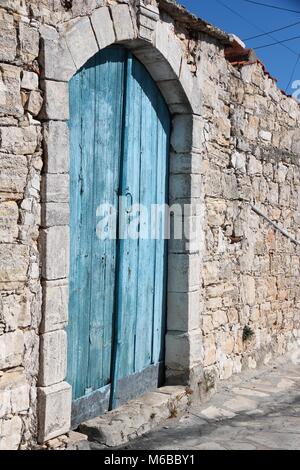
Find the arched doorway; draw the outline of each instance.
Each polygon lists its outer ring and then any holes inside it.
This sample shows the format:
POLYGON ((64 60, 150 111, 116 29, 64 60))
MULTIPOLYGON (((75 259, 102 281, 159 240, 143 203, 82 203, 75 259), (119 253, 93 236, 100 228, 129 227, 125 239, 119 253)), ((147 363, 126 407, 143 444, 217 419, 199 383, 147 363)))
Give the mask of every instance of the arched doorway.
POLYGON ((155 212, 150 207, 156 204, 163 206, 167 201, 167 191, 170 118, 167 106, 153 79, 143 65, 125 47, 113 46, 100 51, 83 66, 69 82, 70 110, 70 208, 71 212, 68 349, 68 382, 73 385, 72 427, 163 383, 164 358, 166 267, 167 252, 162 218, 153 233, 155 212))

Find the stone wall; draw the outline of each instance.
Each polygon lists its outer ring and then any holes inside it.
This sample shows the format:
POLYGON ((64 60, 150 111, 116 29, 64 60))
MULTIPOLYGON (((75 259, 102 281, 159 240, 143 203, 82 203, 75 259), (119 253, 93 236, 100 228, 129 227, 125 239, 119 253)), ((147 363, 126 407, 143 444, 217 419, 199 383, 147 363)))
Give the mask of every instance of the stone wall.
MULTIPOLYGON (((189 321, 191 332, 188 337, 195 362, 200 364, 205 374, 195 377, 204 392, 214 388, 219 379, 225 379, 245 367, 255 367, 277 354, 282 354, 295 344, 299 331, 300 296, 298 287, 299 271, 299 246, 283 235, 253 210, 253 205, 295 237, 300 239, 299 193, 300 115, 298 102, 284 96, 258 62, 234 67, 225 59, 224 50, 225 36, 218 32, 214 35, 198 31, 192 19, 181 21, 180 14, 173 20, 166 5, 173 2, 161 1, 160 21, 166 23, 178 42, 185 60, 178 69, 191 75, 192 91, 190 99, 198 120, 196 141, 201 143, 193 158, 193 169, 184 169, 184 154, 180 163, 181 173, 194 173, 188 178, 176 175, 172 185, 197 186, 204 234, 198 246, 203 264, 201 271, 201 306, 194 309, 193 292, 189 293, 190 319, 178 322, 174 316, 181 316, 181 298, 173 308, 174 318, 168 320, 176 330, 189 321)), ((48 145, 47 134, 48 124, 41 130, 45 115, 40 113, 44 100, 51 107, 50 90, 45 100, 41 78, 43 73, 38 57, 43 55, 39 37, 54 34, 70 19, 92 13, 98 7, 120 3, 134 5, 134 1, 75 0, 68 2, 57 0, 1 0, 0 5, 0 449, 31 448, 37 441, 37 385, 48 381, 44 367, 39 371, 39 333, 44 331, 48 318, 42 319, 42 285, 43 250, 38 242, 41 226, 40 186, 42 173, 64 173, 64 169, 49 171, 47 159, 48 145)), ((175 116, 179 109, 182 97, 160 83, 175 116)), ((144 36, 153 34, 148 21, 142 26, 144 36)), ((134 28, 136 26, 136 8, 131 8, 134 28)), ((177 61, 177 52, 170 50, 170 60, 177 61)), ((155 0, 143 2, 156 6, 155 0)), ((65 317, 60 325, 55 330, 64 326, 65 317)))
POLYGON ((30 443, 31 439, 36 433, 36 383, 38 371, 39 340, 38 331, 41 314, 41 302, 38 241, 40 218, 40 175, 43 164, 41 141, 41 124, 36 118, 41 108, 42 98, 39 89, 38 65, 37 60, 39 52, 39 33, 34 22, 30 22, 28 16, 20 16, 11 12, 8 7, 19 2, 2 2, 0 10, 0 449, 16 449, 26 443, 30 443))
POLYGON ((266 74, 262 65, 256 62, 235 67, 225 62, 218 50, 204 42, 200 48, 207 56, 211 55, 210 67, 203 70, 204 86, 202 115, 205 121, 204 128, 207 152, 203 162, 206 220, 203 286, 205 300, 202 318, 204 361, 204 390, 215 386, 218 379, 226 379, 245 368, 256 368, 259 364, 268 362, 272 357, 286 352, 293 348, 300 332, 299 245, 278 230, 263 217, 266 216, 300 242, 300 108, 296 101, 285 96, 277 87, 275 81, 266 74))

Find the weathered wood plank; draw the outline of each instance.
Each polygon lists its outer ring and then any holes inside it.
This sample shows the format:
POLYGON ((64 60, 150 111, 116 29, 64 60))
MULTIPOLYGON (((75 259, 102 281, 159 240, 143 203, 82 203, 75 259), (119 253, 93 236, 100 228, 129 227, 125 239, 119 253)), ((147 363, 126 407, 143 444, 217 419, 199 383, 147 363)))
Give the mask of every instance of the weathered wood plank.
MULTIPOLYGON (((92 238, 91 309, 90 314, 89 387, 94 390, 105 385, 110 382, 112 335, 114 301, 116 254, 116 240, 110 238, 109 223, 101 225, 101 232, 97 232, 97 224, 99 220, 96 215, 102 205, 117 207, 117 191, 119 183, 119 171, 121 148, 122 114, 123 103, 124 59, 125 51, 121 49, 107 49, 97 56, 94 69, 95 79, 94 95, 95 107, 94 122, 95 132, 93 170, 93 181, 92 218, 91 222, 92 238)), ((106 215, 102 212, 102 217, 106 215)))
MULTIPOLYGON (((157 228, 157 237, 155 249, 156 254, 155 263, 154 309, 153 314, 153 332, 152 361, 154 364, 164 360, 165 328, 166 330, 166 293, 167 271, 167 242, 164 238, 166 220, 162 212, 162 216, 156 220, 157 228)), ((168 162, 170 131, 170 122, 169 111, 166 104, 161 95, 157 95, 157 124, 158 128, 157 137, 157 169, 156 192, 156 201, 158 205, 168 204, 168 162)))
POLYGON ((146 220, 142 222, 142 236, 139 246, 139 256, 138 277, 136 341, 135 371, 143 370, 147 365, 151 364, 152 353, 154 290, 155 244, 155 240, 151 239, 150 229, 152 224, 151 215, 151 206, 156 204, 157 142, 157 117, 156 113, 157 97, 157 88, 151 77, 137 60, 135 63, 135 69, 142 77, 142 87, 143 91, 141 104, 142 112, 141 128, 140 173, 140 204, 147 209, 148 216, 146 220))

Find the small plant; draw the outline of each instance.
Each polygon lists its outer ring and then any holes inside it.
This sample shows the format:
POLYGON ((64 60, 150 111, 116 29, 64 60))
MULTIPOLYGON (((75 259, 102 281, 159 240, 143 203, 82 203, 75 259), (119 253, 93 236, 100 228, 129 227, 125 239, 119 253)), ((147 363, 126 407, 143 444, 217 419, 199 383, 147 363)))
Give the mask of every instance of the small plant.
POLYGON ((176 418, 178 415, 178 411, 175 401, 169 404, 170 418, 176 418))
POLYGON ((249 326, 245 326, 243 330, 243 338, 242 336, 243 342, 245 342, 249 340, 254 336, 254 332, 249 326))

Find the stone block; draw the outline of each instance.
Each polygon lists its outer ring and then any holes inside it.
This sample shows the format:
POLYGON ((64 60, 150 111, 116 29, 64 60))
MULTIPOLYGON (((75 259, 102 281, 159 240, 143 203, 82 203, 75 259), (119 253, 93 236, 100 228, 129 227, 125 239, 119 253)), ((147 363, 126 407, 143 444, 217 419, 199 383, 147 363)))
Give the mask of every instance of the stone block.
POLYGON ((82 18, 69 21, 66 26, 62 32, 65 38, 67 45, 77 69, 81 68, 86 62, 98 52, 98 47, 94 32, 90 21, 88 17, 82 17, 82 18))
POLYGON ((216 349, 215 338, 213 334, 210 334, 203 337, 203 345, 204 357, 203 366, 206 367, 211 365, 215 363, 216 361, 216 349))
POLYGON ((172 218, 170 226, 170 238, 168 243, 168 247, 169 253, 198 253, 200 252, 203 241, 204 234, 203 219, 200 215, 194 216, 190 216, 184 215, 183 217, 174 215, 172 218))
POLYGON ((0 114, 11 115, 17 117, 21 117, 24 113, 22 104, 21 100, 20 85, 20 74, 21 68, 10 65, 4 64, 0 64, 0 114))
POLYGON ((38 58, 39 52, 39 40, 40 38, 38 30, 28 23, 20 22, 19 25, 19 39, 20 55, 25 63, 31 62, 38 58))
MULTIPOLYGON (((214 327, 214 328, 218 328, 223 325, 223 326, 227 324, 228 322, 227 316, 225 311, 219 310, 215 310, 217 311, 213 311, 212 315, 212 319, 214 327)), ((220 298, 221 302, 222 304, 222 300, 220 298)))
POLYGON ((69 267, 69 227, 65 226, 60 227, 51 227, 41 231, 41 243, 44 260, 42 267, 42 275, 45 280, 49 280, 62 279, 68 277, 69 267))
POLYGON ((70 9, 73 17, 88 15, 90 15, 94 9, 106 3, 104 0, 72 0, 72 4, 70 9))
POLYGON ((300 139, 299 135, 295 134, 293 137, 292 144, 292 152, 299 155, 300 153, 300 139))
POLYGON ((152 77, 155 81, 172 81, 176 79, 176 75, 169 64, 164 58, 162 54, 156 49, 152 47, 148 47, 143 44, 142 47, 139 43, 138 47, 134 48, 133 51, 136 57, 143 63, 150 73, 152 77))
POLYGON ((192 74, 190 66, 187 61, 183 59, 181 64, 180 75, 179 79, 184 93, 186 97, 186 102, 187 104, 185 110, 181 111, 184 113, 191 111, 197 115, 201 115, 203 104, 204 98, 206 95, 210 95, 211 91, 206 89, 201 82, 199 84, 199 78, 192 74))
POLYGON ((45 165, 45 169, 46 173, 68 173, 69 169, 69 136, 68 127, 67 123, 63 122, 55 121, 50 121, 43 124, 44 147, 46 159, 45 165))
POLYGON ((40 117, 44 119, 64 121, 69 119, 69 96, 68 83, 48 80, 43 80, 42 85, 44 92, 44 103, 42 111, 40 117))
POLYGON ((70 217, 70 208, 68 203, 58 203, 50 202, 48 203, 42 203, 41 212, 41 223, 44 228, 54 226, 68 225, 70 217))
POLYGON ((231 163, 234 169, 235 168, 237 170, 242 172, 243 173, 247 172, 246 171, 246 156, 243 154, 238 152, 234 152, 232 155, 231 159, 231 163))
POLYGON ((22 427, 23 427, 21 418, 18 416, 14 416, 10 419, 0 420, 0 450, 18 450, 21 442, 22 432, 22 427))
POLYGON ((92 13, 91 20, 94 32, 98 43, 99 49, 102 49, 114 43, 115 41, 115 36, 113 24, 109 11, 108 7, 103 7, 97 9, 92 13))
POLYGON ((3 198, 7 196, 11 199, 18 199, 22 198, 27 179, 28 169, 27 160, 25 156, 19 155, 15 155, 0 153, 0 196, 3 198))
POLYGON ((9 201, 0 203, 0 242, 12 243, 16 239, 18 235, 18 224, 19 210, 17 204, 13 201, 9 201))
POLYGON ((39 386, 46 387, 63 381, 66 375, 67 359, 67 336, 65 331, 61 330, 51 332, 41 335, 40 344, 40 359, 39 382, 39 386))
POLYGON ((63 81, 69 81, 72 76, 76 73, 76 67, 67 45, 65 38, 48 38, 42 38, 41 49, 39 60, 42 66, 42 77, 50 80, 63 81))
POLYGON ((175 174, 171 174, 169 180, 169 190, 170 198, 173 202, 177 199, 182 199, 191 197, 195 198, 199 198, 202 194, 203 189, 202 177, 201 175, 175 174))
POLYGON ((40 142, 40 129, 38 126, 20 127, 9 126, 7 127, 0 127, 0 149, 4 152, 15 154, 23 155, 32 154, 36 151, 40 142))
POLYGON ((202 361, 203 357, 202 334, 201 330, 195 330, 189 333, 168 332, 166 335, 166 355, 165 360, 167 369, 182 370, 187 369, 187 370, 191 369, 194 365, 198 364, 202 361))
POLYGON ((251 176, 258 175, 259 177, 262 173, 262 163, 254 157, 255 156, 250 155, 248 166, 248 174, 251 176))
POLYGON ((146 2, 146 3, 142 1, 139 5, 139 11, 140 21, 144 24, 143 22, 147 19, 150 19, 155 22, 159 20, 159 11, 158 7, 153 4, 150 3, 152 2, 146 2), (143 17, 143 19, 140 18, 143 17))
POLYGON ((69 174, 47 174, 42 176, 42 183, 41 194, 43 202, 68 203, 69 199, 69 174))
POLYGON ((221 199, 211 199, 206 202, 207 215, 207 221, 210 226, 215 227, 219 227, 223 225, 225 221, 227 209, 227 205, 225 200, 221 199))
POLYGON ((1 46, 0 55, 0 61, 6 61, 10 62, 14 60, 16 55, 17 45, 16 29, 14 23, 14 19, 13 15, 9 14, 2 9, 1 8, 0 15, 0 42, 1 46))
POLYGON ((272 133, 268 131, 261 130, 259 133, 259 137, 262 139, 267 142, 271 142, 272 138, 272 133))
POLYGON ((29 249, 27 246, 18 244, 10 244, 6 243, 0 245, 0 282, 25 282, 27 279, 27 273, 29 262, 29 249))
POLYGON ((199 289, 193 292, 183 293, 182 292, 178 293, 174 292, 168 293, 168 303, 167 326, 168 330, 187 332, 200 327, 201 315, 201 293, 199 289))
POLYGON ((161 81, 157 82, 158 87, 160 90, 165 100, 169 107, 174 109, 176 105, 185 106, 187 102, 187 99, 185 93, 180 84, 178 80, 167 80, 165 81, 161 81))
POLYGON ((158 21, 156 29, 156 34, 155 47, 159 50, 170 65, 177 78, 179 77, 180 69, 182 58, 182 51, 181 46, 174 33, 170 28, 168 24, 158 21))
POLYGON ((203 159, 201 155, 197 153, 180 153, 172 152, 170 156, 170 174, 203 174, 203 159))
POLYGON ((20 327, 21 328, 28 327, 31 323, 31 317, 30 306, 32 299, 33 294, 30 293, 26 288, 23 294, 6 294, 0 297, 0 305, 2 314, 2 318, 4 322, 6 331, 13 331, 20 327))
POLYGON ((169 254, 168 261, 168 292, 176 292, 180 293, 198 290, 200 283, 200 272, 201 268, 199 255, 177 254, 169 254))
POLYGON ((39 77, 37 73, 24 70, 22 73, 21 86, 22 89, 31 90, 38 90, 39 84, 39 77))
POLYGON ((180 153, 193 152, 197 152, 201 151, 203 146, 204 140, 204 124, 201 118, 199 117, 187 114, 188 115, 176 115, 173 120, 173 130, 171 140, 171 146, 175 152, 180 153))
POLYGON ((14 367, 21 365, 23 360, 24 346, 24 340, 22 331, 18 330, 17 331, 3 334, 0 337, 0 369, 6 369, 14 367))
POLYGON ((48 281, 43 283, 43 316, 41 326, 41 332, 44 333, 62 329, 66 326, 68 319, 68 285, 63 281, 48 281))
POLYGON ((241 296, 242 302, 246 305, 252 306, 255 305, 256 299, 255 283, 255 279, 251 276, 244 275, 241 279, 241 287, 242 285, 241 292, 241 296))
POLYGON ((24 372, 19 370, 8 371, 0 377, 0 418, 8 414, 17 413, 25 411, 29 408, 29 386, 26 380, 24 372))
POLYGON ((128 5, 124 4, 118 4, 120 5, 115 5, 110 8, 117 41, 122 41, 132 39, 134 40, 135 34, 131 17, 128 5))
POLYGON ((215 284, 219 282, 220 274, 220 263, 217 261, 208 261, 204 263, 203 272, 203 282, 205 286, 212 284, 215 284))
POLYGON ((71 410, 71 386, 65 382, 64 382, 47 387, 42 387, 38 388, 38 439, 39 443, 42 443, 65 433, 70 430, 71 410))
POLYGON ((30 91, 29 96, 25 106, 26 111, 27 111, 34 116, 38 115, 42 107, 43 103, 43 98, 41 92, 37 91, 30 91))

